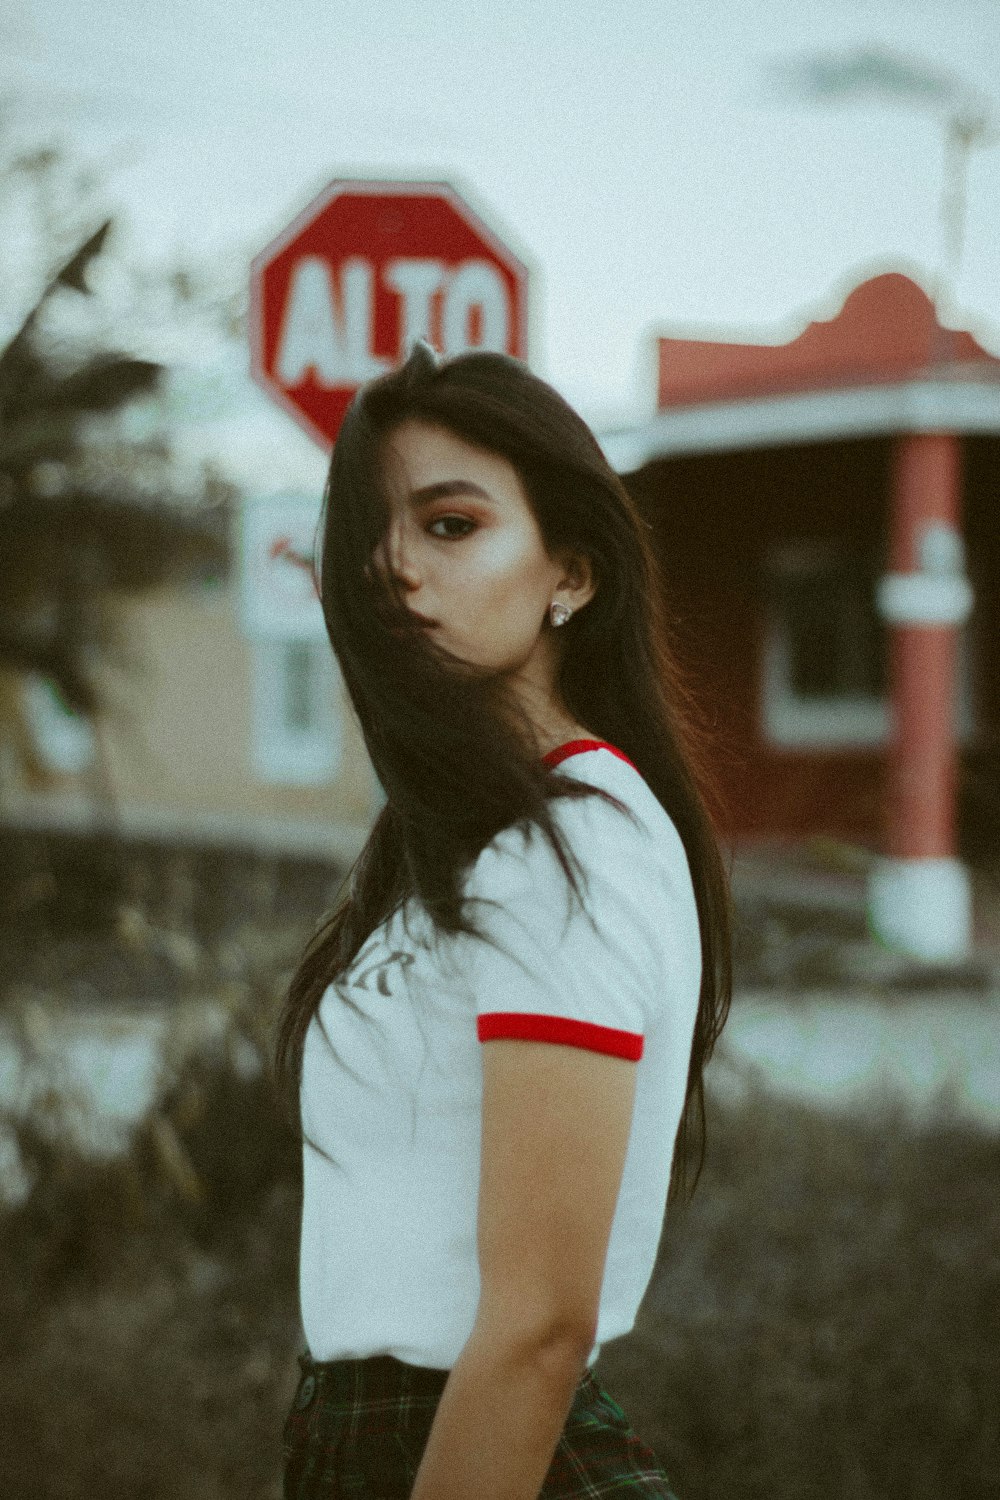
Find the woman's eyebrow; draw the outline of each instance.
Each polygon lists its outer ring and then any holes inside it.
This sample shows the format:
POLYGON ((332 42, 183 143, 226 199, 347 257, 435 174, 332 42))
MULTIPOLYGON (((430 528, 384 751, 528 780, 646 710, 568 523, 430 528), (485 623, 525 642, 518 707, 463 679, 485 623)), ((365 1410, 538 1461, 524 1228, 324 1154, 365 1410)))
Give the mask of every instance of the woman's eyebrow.
POLYGON ((410 496, 411 503, 417 506, 425 505, 436 499, 453 497, 462 494, 474 495, 492 504, 496 503, 494 497, 487 491, 473 481, 464 479, 452 479, 433 483, 413 490, 410 496))

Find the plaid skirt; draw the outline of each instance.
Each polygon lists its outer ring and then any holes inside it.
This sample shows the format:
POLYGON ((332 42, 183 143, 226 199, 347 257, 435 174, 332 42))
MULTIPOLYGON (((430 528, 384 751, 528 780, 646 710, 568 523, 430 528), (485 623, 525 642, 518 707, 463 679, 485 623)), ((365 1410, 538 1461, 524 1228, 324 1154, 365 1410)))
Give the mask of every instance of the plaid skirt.
MULTIPOLYGON (((449 1371, 413 1366, 388 1355, 315 1363, 307 1351, 299 1356, 301 1375, 282 1433, 283 1500, 408 1500, 449 1371)), ((620 1408, 588 1369, 580 1381, 538 1500, 591 1500, 595 1497, 634 1494, 677 1500, 655 1453, 638 1438, 620 1408)))

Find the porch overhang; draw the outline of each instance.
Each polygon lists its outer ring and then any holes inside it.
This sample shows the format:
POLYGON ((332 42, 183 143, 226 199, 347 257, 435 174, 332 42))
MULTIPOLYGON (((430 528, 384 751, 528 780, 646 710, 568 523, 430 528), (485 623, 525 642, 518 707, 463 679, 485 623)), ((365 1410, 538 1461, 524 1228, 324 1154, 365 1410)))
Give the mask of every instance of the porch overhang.
POLYGON ((920 432, 938 432, 1000 436, 1000 379, 979 372, 965 379, 952 367, 946 377, 931 376, 884 384, 812 390, 783 395, 694 404, 661 411, 646 422, 597 434, 604 454, 618 474, 632 473, 653 460, 682 455, 734 451, 920 432))

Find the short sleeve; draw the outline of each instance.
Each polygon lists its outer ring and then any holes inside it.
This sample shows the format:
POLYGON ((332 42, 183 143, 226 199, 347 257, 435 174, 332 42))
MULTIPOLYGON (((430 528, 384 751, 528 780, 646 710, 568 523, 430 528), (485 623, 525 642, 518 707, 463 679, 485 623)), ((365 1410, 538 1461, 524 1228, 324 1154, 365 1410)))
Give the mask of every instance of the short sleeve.
POLYGON ((474 990, 478 1039, 513 1038, 553 1042, 639 1060, 655 999, 662 990, 662 930, 657 931, 656 869, 647 828, 635 826, 620 810, 596 798, 556 803, 559 825, 582 870, 582 909, 548 840, 537 827, 505 830, 482 851, 465 883, 464 893, 471 901, 468 913, 486 939, 460 938, 462 974, 474 990))

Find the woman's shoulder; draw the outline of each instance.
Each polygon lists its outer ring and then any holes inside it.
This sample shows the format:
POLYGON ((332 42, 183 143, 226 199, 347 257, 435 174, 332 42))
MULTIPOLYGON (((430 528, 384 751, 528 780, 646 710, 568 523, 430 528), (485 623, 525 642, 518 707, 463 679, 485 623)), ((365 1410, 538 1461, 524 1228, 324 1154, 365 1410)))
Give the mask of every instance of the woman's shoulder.
POLYGON ((603 748, 567 755, 559 770, 611 795, 615 802, 598 795, 551 798, 550 809, 573 876, 572 882, 550 839, 536 822, 512 825, 495 836, 472 864, 462 894, 474 904, 469 914, 482 932, 509 939, 515 950, 525 941, 533 941, 561 963, 570 950, 586 954, 588 962, 603 962, 602 953, 652 975, 682 952, 696 954, 699 948, 697 907, 686 852, 673 822, 632 762, 603 748))
POLYGON ((592 823, 628 842, 660 838, 671 842, 679 837, 673 821, 635 764, 625 752, 605 741, 587 740, 561 747, 545 759, 559 774, 593 786, 611 795, 622 807, 617 807, 605 797, 593 796, 580 799, 555 798, 552 805, 571 822, 592 823))
MULTIPOLYGON (((549 803, 553 818, 574 859, 588 872, 607 878, 618 876, 630 884, 663 873, 688 876, 686 855, 676 826, 633 762, 620 749, 601 740, 573 741, 544 757, 560 774, 599 789, 595 794, 582 797, 553 796, 549 803)), ((483 851, 476 863, 477 883, 492 880, 506 885, 509 881, 543 879, 556 864, 556 855, 541 829, 536 825, 514 825, 500 832, 483 851)))

